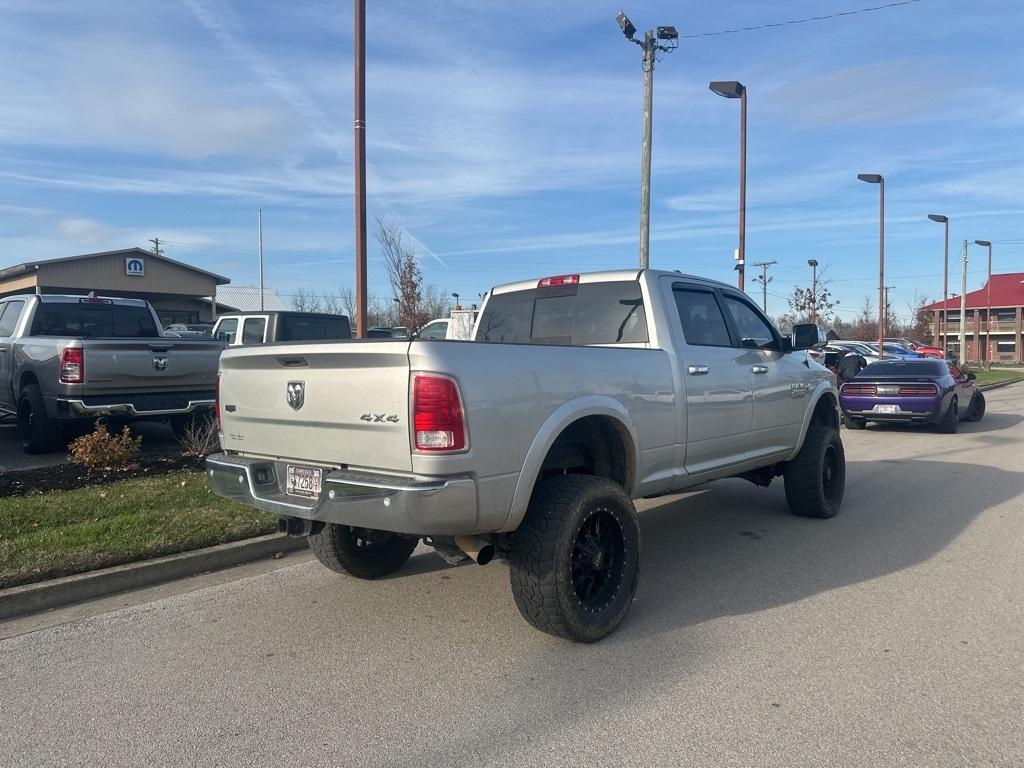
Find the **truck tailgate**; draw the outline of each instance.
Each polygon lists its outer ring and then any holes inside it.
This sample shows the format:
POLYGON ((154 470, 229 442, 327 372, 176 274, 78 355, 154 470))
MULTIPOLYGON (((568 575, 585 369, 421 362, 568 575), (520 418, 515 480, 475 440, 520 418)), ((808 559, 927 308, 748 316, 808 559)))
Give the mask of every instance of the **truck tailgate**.
POLYGON ((82 342, 85 349, 85 390, 87 395, 99 395, 117 392, 143 393, 149 391, 170 392, 176 390, 186 391, 207 390, 212 392, 215 386, 218 357, 223 345, 215 341, 162 338, 147 339, 87 339, 82 342))
POLYGON ((409 341, 373 341, 275 345, 227 350, 221 357, 220 402, 224 450, 327 464, 401 471, 412 471, 409 425, 409 341))

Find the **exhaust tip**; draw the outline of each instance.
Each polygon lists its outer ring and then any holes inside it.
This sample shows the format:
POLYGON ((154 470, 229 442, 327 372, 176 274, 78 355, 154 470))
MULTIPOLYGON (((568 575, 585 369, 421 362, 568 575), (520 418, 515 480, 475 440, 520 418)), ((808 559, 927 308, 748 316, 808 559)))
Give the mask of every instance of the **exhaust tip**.
POLYGON ((487 564, 494 558, 495 549, 493 545, 488 544, 479 550, 475 559, 478 564, 482 566, 487 564))
POLYGON ((495 548, 493 544, 482 538, 475 536, 455 536, 455 545, 466 555, 475 562, 480 565, 485 565, 492 561, 495 554, 495 548))

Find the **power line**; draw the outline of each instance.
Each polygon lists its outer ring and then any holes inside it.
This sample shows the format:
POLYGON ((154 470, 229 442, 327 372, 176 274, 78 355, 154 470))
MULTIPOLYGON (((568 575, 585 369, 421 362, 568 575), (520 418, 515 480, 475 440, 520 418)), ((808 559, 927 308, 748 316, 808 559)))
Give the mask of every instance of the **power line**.
POLYGON ((684 39, 718 36, 771 28, 775 28, 790 25, 797 25, 811 22, 828 20, 860 14, 883 10, 895 7, 908 5, 916 3, 921 0, 900 0, 896 2, 892 2, 882 5, 840 12, 824 15, 744 27, 713 32, 706 32, 679 36, 684 39))

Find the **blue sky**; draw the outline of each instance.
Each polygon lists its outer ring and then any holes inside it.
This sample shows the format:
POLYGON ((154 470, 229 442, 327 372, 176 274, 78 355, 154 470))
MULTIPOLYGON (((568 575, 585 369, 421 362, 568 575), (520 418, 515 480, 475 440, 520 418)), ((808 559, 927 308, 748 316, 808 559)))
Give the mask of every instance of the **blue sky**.
MULTIPOLYGON (((286 297, 301 288, 336 294, 353 283, 352 140, 352 3, 321 0, 285 3, 249 0, 83 1, 0 0, 0 265, 135 245, 159 235, 168 255, 227 275, 237 284, 253 284, 257 278, 256 209, 263 207, 268 284, 286 297)), ((922 0, 884 11, 740 34, 686 39, 657 65, 655 83, 651 264, 731 281, 736 238, 738 106, 707 91, 708 80, 739 79, 749 90, 748 263, 775 259, 768 312, 781 313, 794 286, 809 283, 808 258, 817 258, 847 318, 877 289, 877 187, 856 181, 857 172, 880 172, 887 178, 887 272, 897 313, 917 298, 941 295, 942 227, 925 219, 929 212, 951 216, 951 261, 965 238, 994 240, 997 271, 1024 270, 1024 6, 1014 1, 922 0)), ((622 2, 368 1, 368 211, 398 223, 420 244, 426 281, 471 298, 496 283, 546 274, 630 266, 637 261, 642 72, 639 49, 623 40, 614 20, 622 2)), ((640 29, 673 23, 683 35, 786 20, 879 4, 858 0, 805 0, 798 2, 638 3, 623 7, 640 29)), ((370 240, 371 292, 387 296, 378 252, 370 240)), ((969 289, 985 279, 984 251, 972 245, 969 289)))

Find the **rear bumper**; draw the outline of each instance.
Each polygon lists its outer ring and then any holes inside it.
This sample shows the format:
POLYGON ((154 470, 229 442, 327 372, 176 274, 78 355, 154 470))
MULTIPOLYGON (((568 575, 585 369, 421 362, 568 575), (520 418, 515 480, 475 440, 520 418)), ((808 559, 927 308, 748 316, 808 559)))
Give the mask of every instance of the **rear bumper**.
POLYGON ((165 396, 146 395, 138 398, 127 396, 97 396, 77 398, 67 397, 59 397, 55 399, 55 418, 60 419, 71 419, 124 416, 135 419, 154 418, 188 414, 200 411, 211 410, 215 407, 215 393, 204 394, 179 396, 169 394, 165 396))
POLYGON ((906 397, 902 398, 859 396, 844 396, 840 398, 841 410, 848 416, 877 421, 934 422, 940 418, 942 398, 938 397, 906 397), (876 405, 895 405, 898 409, 898 413, 880 413, 874 409, 876 405))
POLYGON ((281 516, 409 534, 442 536, 478 533, 476 481, 467 477, 421 479, 343 469, 324 468, 323 487, 319 498, 307 500, 284 493, 286 466, 289 462, 252 458, 220 453, 207 457, 206 466, 210 488, 217 494, 281 516))

